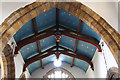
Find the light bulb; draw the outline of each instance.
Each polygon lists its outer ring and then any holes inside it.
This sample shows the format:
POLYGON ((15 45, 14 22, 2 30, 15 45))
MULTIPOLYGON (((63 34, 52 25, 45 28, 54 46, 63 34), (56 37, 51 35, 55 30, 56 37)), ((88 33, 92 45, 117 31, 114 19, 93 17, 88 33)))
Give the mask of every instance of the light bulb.
POLYGON ((60 67, 62 63, 61 60, 57 59, 54 61, 54 66, 59 67, 60 67))

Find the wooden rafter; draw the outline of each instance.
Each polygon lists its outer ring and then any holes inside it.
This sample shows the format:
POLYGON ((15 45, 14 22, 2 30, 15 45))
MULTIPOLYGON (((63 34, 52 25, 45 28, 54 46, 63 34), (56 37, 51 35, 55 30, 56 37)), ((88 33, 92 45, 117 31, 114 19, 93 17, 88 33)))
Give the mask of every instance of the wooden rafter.
POLYGON ((49 28, 41 32, 36 35, 33 35, 24 39, 19 41, 18 43, 17 41, 17 45, 18 45, 15 50, 15 54, 17 54, 20 49, 24 46, 28 44, 32 43, 45 38, 53 35, 54 34, 52 30, 51 32, 51 30, 55 29, 55 26, 51 28, 49 28))
POLYGON ((24 72, 27 66, 36 61, 40 60, 49 56, 53 54, 55 54, 51 51, 57 47, 55 46, 43 52, 40 53, 42 54, 38 54, 26 60, 25 59, 24 69, 23 67, 23 72, 24 72))
POLYGON ((60 26, 58 27, 64 29, 62 31, 58 31, 58 32, 53 29, 56 29, 56 26, 55 26, 53 27, 52 27, 39 33, 36 35, 34 35, 19 41, 17 44, 18 45, 15 50, 15 53, 19 53, 18 52, 22 47, 26 45, 37 41, 45 38, 50 36, 55 35, 56 31, 57 33, 60 32, 61 34, 62 35, 67 36, 75 39, 83 41, 89 43, 93 45, 97 48, 98 48, 99 52, 101 49, 101 48, 99 44, 99 41, 98 40, 94 38, 83 34, 77 33, 77 32, 70 29, 66 28, 62 26, 60 26))
MULTIPOLYGON (((25 71, 26 67, 32 63, 36 61, 40 60, 49 56, 53 54, 57 54, 56 53, 57 50, 53 50, 58 46, 55 46, 43 52, 41 53, 43 54, 39 54, 32 57, 26 60, 24 66, 23 71, 25 71)), ((59 54, 62 54, 73 57, 79 59, 83 60, 89 64, 90 64, 92 69, 94 69, 93 64, 91 60, 92 59, 88 57, 84 55, 83 55, 80 53, 75 53, 71 50, 68 49, 61 46, 58 47, 62 49, 63 50, 59 50, 57 51, 61 53, 59 54)))
MULTIPOLYGON (((78 40, 76 39, 73 52, 76 52, 78 43, 78 40)), ((77 28, 77 33, 79 33, 81 28, 82 21, 80 19, 78 29, 77 28)), ((75 58, 73 58, 71 63, 71 67, 73 67, 74 61, 75 58)))
MULTIPOLYGON (((35 35, 39 34, 38 33, 37 25, 36 20, 34 17, 33 19, 32 19, 35 32, 35 35)), ((39 54, 41 54, 41 50, 40 41, 37 41, 38 51, 39 49, 39 54)), ((40 61, 42 69, 44 69, 44 65, 42 59, 40 61)))

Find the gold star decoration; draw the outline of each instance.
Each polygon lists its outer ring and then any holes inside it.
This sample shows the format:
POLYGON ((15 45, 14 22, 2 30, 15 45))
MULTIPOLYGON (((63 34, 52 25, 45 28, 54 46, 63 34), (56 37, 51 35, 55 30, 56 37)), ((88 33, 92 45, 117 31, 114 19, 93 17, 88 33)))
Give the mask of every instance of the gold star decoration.
POLYGON ((43 42, 44 44, 44 39, 43 42))
POLYGON ((93 49, 92 50, 93 52, 93 49))
POLYGON ((67 14, 70 16, 72 14, 67 14))
POLYGON ((39 63, 37 61, 34 63, 39 63))
POLYGON ((85 66, 88 66, 86 63, 85 66))
POLYGON ((70 41, 72 41, 71 39, 70 41))
POLYGON ((24 56, 26 56, 25 53, 24 56))
POLYGON ((29 50, 29 48, 26 49, 29 50))
POLYGON ((87 69, 85 68, 84 68, 85 70, 87 69))
POLYGON ((44 62, 47 63, 47 61, 44 62))
POLYGON ((51 10, 50 14, 54 13, 52 12, 51 10))
POLYGON ((44 15, 47 16, 47 14, 44 15))
POLYGON ((29 70, 32 71, 32 69, 29 70))
POLYGON ((79 62, 79 60, 76 61, 79 62))
POLYGON ((39 24, 42 25, 42 23, 39 24))
POLYGON ((74 21, 73 24, 75 24, 74 21))
POLYGON ((70 61, 68 60, 67 60, 68 62, 70 61))
POLYGON ((46 12, 46 9, 44 9, 44 12, 46 12))
POLYGON ((85 47, 88 48, 88 47, 89 46, 85 47))
POLYGON ((65 11, 64 14, 66 13, 65 11))
POLYGON ((87 27, 86 29, 88 29, 87 27))
POLYGON ((29 30, 29 28, 26 29, 29 30))
POLYGON ((78 65, 77 63, 76 65, 78 65))
POLYGON ((83 44, 80 46, 85 46, 83 44))
POLYGON ((22 30, 21 33, 23 32, 22 30))
POLYGON ((94 30, 91 31, 94 32, 94 30))
POLYGON ((30 47, 35 47, 33 45, 30 47))
POLYGON ((69 55, 68 58, 70 58, 69 55))

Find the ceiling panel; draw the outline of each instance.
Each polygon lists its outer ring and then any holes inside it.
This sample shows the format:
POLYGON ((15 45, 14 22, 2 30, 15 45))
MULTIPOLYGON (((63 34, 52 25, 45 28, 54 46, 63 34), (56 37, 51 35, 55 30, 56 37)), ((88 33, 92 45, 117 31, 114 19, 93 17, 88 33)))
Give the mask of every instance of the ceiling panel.
POLYGON ((37 26, 38 28, 38 32, 39 32, 46 29, 56 25, 56 8, 54 8, 41 14, 36 17, 37 26))
POLYGON ((18 42, 18 41, 23 39, 29 36, 34 34, 34 30, 32 20, 31 20, 28 22, 19 29, 14 36, 15 41, 18 42))
POLYGON ((71 29, 76 30, 76 32, 79 24, 79 19, 71 14, 66 12, 63 10, 59 10, 59 24, 71 29))

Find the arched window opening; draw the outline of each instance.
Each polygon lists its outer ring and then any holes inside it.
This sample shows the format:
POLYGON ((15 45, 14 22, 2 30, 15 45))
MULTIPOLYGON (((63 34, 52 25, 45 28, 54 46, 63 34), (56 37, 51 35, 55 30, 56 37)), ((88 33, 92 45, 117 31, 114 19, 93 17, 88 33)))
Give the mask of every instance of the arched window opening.
POLYGON ((42 77, 46 78, 70 78, 74 79, 74 76, 68 71, 63 68, 55 68, 47 72, 45 76, 42 77))

